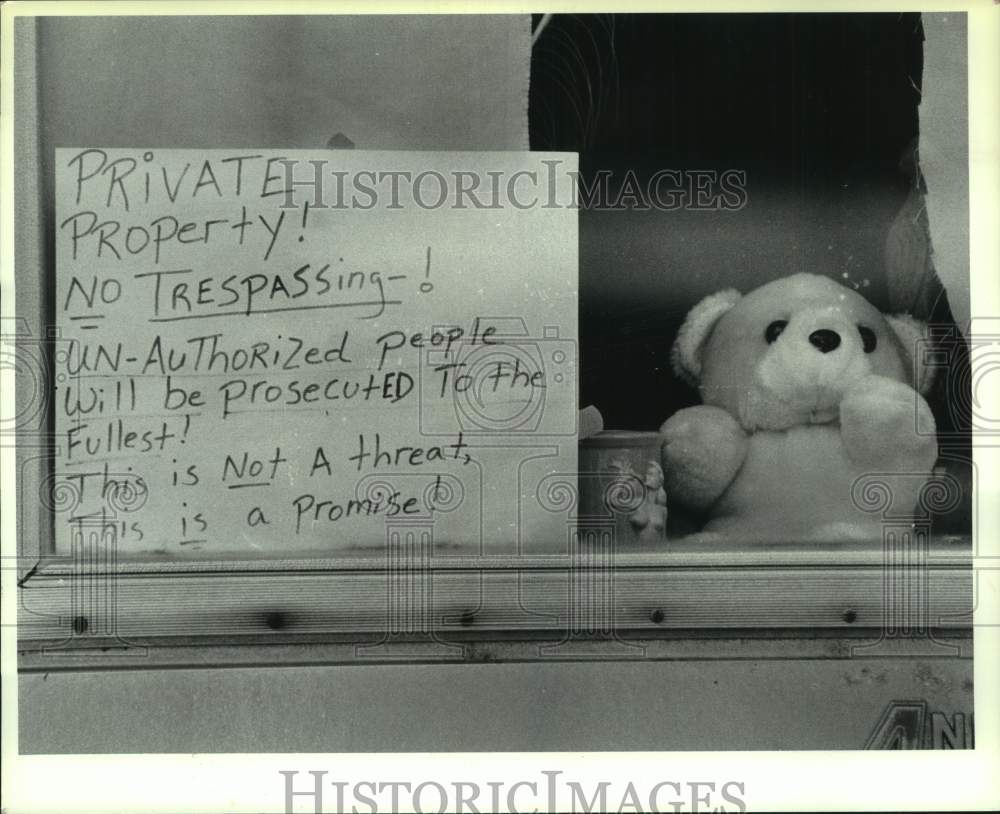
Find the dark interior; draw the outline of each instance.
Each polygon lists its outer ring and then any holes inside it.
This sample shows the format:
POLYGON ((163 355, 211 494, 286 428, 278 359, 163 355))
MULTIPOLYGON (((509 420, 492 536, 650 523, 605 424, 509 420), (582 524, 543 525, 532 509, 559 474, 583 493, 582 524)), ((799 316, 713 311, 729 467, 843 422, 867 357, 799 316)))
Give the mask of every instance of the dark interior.
MULTIPOLYGON (((668 354, 683 316, 699 299, 726 286, 746 290, 798 271, 823 274, 855 287, 883 311, 905 310, 940 327, 947 338, 958 336, 945 294, 931 268, 913 267, 912 278, 925 280, 918 298, 901 306, 892 302, 886 279, 886 240, 892 223, 906 211, 920 211, 923 191, 916 154, 923 53, 923 32, 920 14, 883 14, 611 15, 536 15, 530 98, 531 149, 579 151, 583 183, 592 182, 598 170, 611 170, 616 180, 631 169, 641 181, 663 167, 681 171, 738 169, 746 172, 746 206, 736 211, 583 208, 580 213, 580 333, 582 364, 581 405, 597 405, 608 428, 654 430, 677 409, 698 402, 696 393, 672 374, 668 354)), ((956 398, 956 382, 967 382, 968 360, 963 341, 949 355, 949 370, 929 397, 942 440, 942 461, 969 475, 968 398, 956 398)))

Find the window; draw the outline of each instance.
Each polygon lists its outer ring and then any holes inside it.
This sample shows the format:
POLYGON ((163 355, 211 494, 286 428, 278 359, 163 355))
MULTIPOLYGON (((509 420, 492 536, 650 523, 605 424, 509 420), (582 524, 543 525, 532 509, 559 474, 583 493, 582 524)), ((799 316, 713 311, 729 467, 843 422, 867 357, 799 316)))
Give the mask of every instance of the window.
MULTIPOLYGON (((917 148, 923 32, 919 15, 536 15, 534 41, 526 20, 487 18, 504 35, 497 50, 471 60, 495 105, 464 95, 467 77, 420 54, 420 73, 401 75, 408 49, 399 49, 402 22, 391 18, 49 18, 19 21, 17 319, 10 332, 22 367, 18 371, 19 554, 23 563, 20 625, 26 666, 92 649, 126 665, 137 648, 159 659, 191 658, 191 648, 213 644, 222 661, 244 658, 225 648, 240 644, 314 645, 307 658, 368 659, 644 658, 677 638, 708 636, 734 644, 754 636, 787 641, 788 653, 824 636, 892 647, 898 637, 969 638, 972 530, 968 350, 953 310, 966 288, 947 290, 933 273, 917 148), (263 557, 240 542, 232 524, 227 546, 204 545, 199 511, 171 518, 185 523, 183 552, 132 545, 133 514, 146 496, 135 483, 101 492, 114 516, 60 530, 66 500, 75 500, 55 450, 71 442, 59 405, 60 148, 168 151, 151 179, 175 190, 186 155, 171 151, 306 150, 335 156, 356 170, 347 149, 531 150, 579 154, 579 245, 574 240, 536 252, 550 276, 579 252, 579 336, 533 336, 509 376, 526 376, 531 360, 576 354, 580 407, 597 407, 608 430, 581 441, 579 471, 542 466, 527 497, 511 487, 510 500, 530 503, 544 520, 545 534, 524 540, 514 534, 490 548, 473 534, 442 535, 424 515, 379 525, 377 540, 330 534, 336 546, 284 546, 284 536, 263 557), (797 532, 750 541, 728 534, 710 543, 686 536, 705 525, 646 470, 659 459, 664 420, 698 403, 698 391, 682 379, 669 357, 684 318, 707 295, 735 286, 744 292, 792 272, 807 271, 845 284, 884 313, 907 312, 933 326, 927 341, 941 372, 926 399, 937 423, 937 480, 919 485, 920 511, 898 511, 876 488, 859 482, 855 498, 881 531, 875 541, 805 540, 797 532), (359 70, 322 48, 324 41, 371 42, 405 58, 370 76, 363 91, 329 88, 324 70, 359 70), (531 47, 528 122, 520 121, 520 85, 487 79, 489 61, 510 59, 505 42, 531 47), (426 105, 400 98, 382 110, 360 110, 379 82, 428 93, 426 105), (295 68, 273 64, 292 46, 316 56, 295 68), (895 589, 916 588, 919 604, 901 608, 895 589), (917 561, 926 576, 915 587, 908 564, 917 561), (328 92, 338 99, 335 117, 324 106, 328 92)), ((229 448, 216 457, 237 485, 260 485, 240 478, 275 471, 289 450, 229 448)), ((560 455, 577 456, 574 394, 551 380, 545 395, 572 424, 533 429, 560 455)), ((462 33, 471 49, 483 36, 465 21, 427 18, 405 35, 430 41, 462 33)), ((414 241, 413 273, 430 285, 431 248, 414 241)), ((526 455, 491 471, 492 490, 532 459, 526 455)), ((304 511, 311 524, 336 511, 316 495, 304 511)), ((227 486, 214 492, 194 490, 216 509, 235 499, 227 486)), ((106 294, 98 276, 74 293, 90 303, 106 294)), ((211 295, 191 284, 170 307, 191 307, 190 298, 211 295)), ((346 356, 332 338, 313 357, 346 356)), ((387 225, 373 257, 397 239, 387 225)), ((412 461, 413 446, 379 450, 412 461)), ((282 433, 273 411, 260 433, 282 433)), ((866 324, 848 340, 866 349, 866 324)), ((432 346, 448 342, 446 331, 421 340, 432 346)), ((312 448, 309 477, 324 466, 312 448)), ((483 287, 502 284, 506 276, 480 280, 483 287)))

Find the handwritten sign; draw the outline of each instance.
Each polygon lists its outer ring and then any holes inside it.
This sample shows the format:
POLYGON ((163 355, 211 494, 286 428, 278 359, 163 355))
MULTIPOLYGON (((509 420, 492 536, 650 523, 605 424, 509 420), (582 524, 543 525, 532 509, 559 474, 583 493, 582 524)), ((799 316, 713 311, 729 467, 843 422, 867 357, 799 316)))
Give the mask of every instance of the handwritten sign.
POLYGON ((74 491, 73 509, 56 513, 56 552, 68 553, 75 530, 96 524, 116 536, 119 552, 168 556, 233 552, 281 555, 379 545, 415 530, 446 546, 530 551, 565 546, 566 520, 543 507, 537 491, 544 476, 576 469, 576 215, 571 188, 576 156, 538 153, 302 152, 87 149, 56 150, 56 313, 60 332, 55 399, 58 485, 74 491))

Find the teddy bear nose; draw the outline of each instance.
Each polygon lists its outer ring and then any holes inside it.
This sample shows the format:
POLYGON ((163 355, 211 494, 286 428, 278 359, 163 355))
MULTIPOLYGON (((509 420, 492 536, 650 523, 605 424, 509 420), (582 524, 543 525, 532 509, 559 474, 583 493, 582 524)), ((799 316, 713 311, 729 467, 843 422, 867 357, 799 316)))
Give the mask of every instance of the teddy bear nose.
POLYGON ((841 344, 841 338, 839 334, 832 330, 826 329, 821 329, 815 331, 809 335, 809 339, 810 343, 823 353, 827 353, 836 349, 841 344))

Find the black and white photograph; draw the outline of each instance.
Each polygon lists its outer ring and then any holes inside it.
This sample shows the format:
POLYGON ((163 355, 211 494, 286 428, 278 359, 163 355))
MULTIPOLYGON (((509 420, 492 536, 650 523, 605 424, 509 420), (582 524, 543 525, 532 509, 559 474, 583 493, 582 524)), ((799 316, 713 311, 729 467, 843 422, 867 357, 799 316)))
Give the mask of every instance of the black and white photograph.
POLYGON ((999 10, 988 1, 915 8, 809 5, 534 10, 502 6, 380 9, 334 4, 8 2, 2 9, 2 396, 5 811, 523 812, 995 809, 1000 803, 996 690, 1000 311, 999 10))

